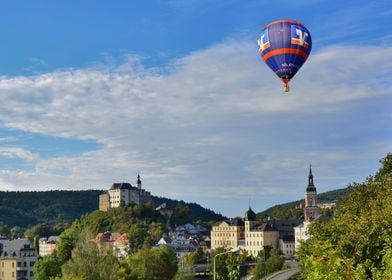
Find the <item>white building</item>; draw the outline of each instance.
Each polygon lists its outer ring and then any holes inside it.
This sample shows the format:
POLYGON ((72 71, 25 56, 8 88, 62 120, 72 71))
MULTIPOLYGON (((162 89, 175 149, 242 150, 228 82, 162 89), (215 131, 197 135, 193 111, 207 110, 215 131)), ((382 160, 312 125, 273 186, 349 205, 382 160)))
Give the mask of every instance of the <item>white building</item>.
MULTIPOLYGON (((28 239, 16 239, 12 240, 0 239, 0 263, 4 260, 15 260, 16 264, 14 268, 15 270, 9 272, 14 272, 14 275, 16 275, 16 280, 33 280, 34 278, 32 269, 38 258, 36 252, 31 243, 28 239)), ((8 280, 5 277, 4 280, 8 280)))
POLYGON ((51 236, 48 238, 40 238, 39 241, 39 255, 40 257, 44 257, 52 255, 57 246, 58 240, 58 236, 51 236))
POLYGON ((146 191, 147 190, 142 189, 142 184, 139 173, 137 180, 135 183, 135 187, 128 183, 114 183, 110 188, 105 194, 100 195, 99 202, 99 209, 102 211, 106 211, 111 208, 116 208, 120 206, 120 205, 127 206, 131 204, 146 204, 151 201, 151 197, 150 192, 146 191))
POLYGON ((301 242, 304 242, 310 237, 309 232, 309 226, 311 222, 309 221, 304 221, 303 223, 299 225, 294 228, 295 236, 295 250, 296 252, 299 248, 301 244, 301 242))
POLYGON ((285 258, 290 259, 294 257, 295 251, 295 240, 294 236, 290 235, 292 236, 284 236, 283 238, 279 239, 279 248, 283 254, 285 258))

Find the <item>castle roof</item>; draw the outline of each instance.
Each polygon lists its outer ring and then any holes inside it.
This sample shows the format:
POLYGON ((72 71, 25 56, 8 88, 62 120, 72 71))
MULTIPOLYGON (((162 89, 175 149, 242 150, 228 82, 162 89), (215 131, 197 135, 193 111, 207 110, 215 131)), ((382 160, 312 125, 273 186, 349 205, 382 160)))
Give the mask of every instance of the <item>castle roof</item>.
POLYGON ((110 190, 121 189, 130 189, 135 188, 129 183, 114 183, 110 188, 110 190))

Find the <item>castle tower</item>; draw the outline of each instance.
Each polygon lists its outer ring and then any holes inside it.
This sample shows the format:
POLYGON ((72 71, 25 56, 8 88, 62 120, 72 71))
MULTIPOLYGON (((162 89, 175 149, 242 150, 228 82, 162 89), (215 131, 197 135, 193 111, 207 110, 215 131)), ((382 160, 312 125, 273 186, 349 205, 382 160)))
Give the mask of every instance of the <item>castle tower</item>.
POLYGON ((136 184, 136 186, 138 189, 142 189, 142 182, 140 178, 140 174, 138 173, 136 184))
POLYGON ((310 165, 308 180, 308 185, 306 189, 305 196, 305 206, 304 213, 305 221, 310 221, 319 217, 319 209, 317 206, 317 192, 313 182, 313 176, 311 167, 310 165))

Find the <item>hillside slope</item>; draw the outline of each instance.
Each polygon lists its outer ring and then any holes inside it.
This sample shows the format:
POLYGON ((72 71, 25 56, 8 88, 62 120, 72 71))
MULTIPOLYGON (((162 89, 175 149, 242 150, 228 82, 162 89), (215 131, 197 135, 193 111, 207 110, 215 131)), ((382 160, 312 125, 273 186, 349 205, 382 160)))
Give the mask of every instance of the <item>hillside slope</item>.
MULTIPOLYGON (((57 190, 58 191, 30 192, 0 192, 0 224, 11 227, 18 226, 23 228, 41 223, 59 223, 70 222, 81 217, 82 215, 98 209, 99 195, 104 192, 100 190, 66 191, 57 190)), ((189 208, 189 214, 191 221, 216 221, 224 219, 225 217, 201 206, 195 203, 189 203, 172 199, 160 197, 153 197, 154 205, 159 205, 165 202, 171 209, 175 209, 178 204, 182 204, 189 208)))
MULTIPOLYGON (((268 217, 275 219, 279 219, 298 218, 303 214, 303 209, 295 209, 295 206, 301 203, 304 203, 304 199, 299 200, 277 205, 269 208, 261 212, 257 213, 257 219, 264 219, 268 217)), ((326 192, 318 194, 318 201, 327 202, 338 201, 346 197, 349 191, 349 188, 342 188, 344 189, 339 189, 326 192)))

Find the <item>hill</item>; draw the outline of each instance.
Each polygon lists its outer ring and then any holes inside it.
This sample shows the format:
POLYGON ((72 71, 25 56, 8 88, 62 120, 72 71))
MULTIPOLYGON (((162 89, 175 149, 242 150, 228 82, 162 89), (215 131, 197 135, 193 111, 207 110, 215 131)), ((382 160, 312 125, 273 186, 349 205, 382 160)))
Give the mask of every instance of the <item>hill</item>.
MULTIPOLYGON (((262 220, 268 217, 275 219, 280 219, 299 218, 303 213, 303 209, 296 209, 295 206, 301 204, 299 203, 304 203, 304 199, 299 200, 277 205, 269 208, 261 212, 257 213, 257 218, 262 220)), ((319 202, 329 202, 338 201, 346 197, 349 191, 349 188, 342 188, 344 189, 339 189, 321 193, 317 195, 319 202)))
MULTIPOLYGON (((69 223, 79 218, 84 214, 89 213, 98 209, 98 205, 99 195, 104 191, 98 190, 68 191, 60 190, 55 191, 49 191, 0 192, 0 234, 2 234, 2 228, 9 228, 17 226, 23 228, 42 223, 56 224, 59 223, 69 223)), ((182 205, 189 208, 189 222, 200 221, 216 221, 224 219, 225 217, 201 206, 195 203, 189 203, 167 198, 152 196, 154 205, 158 205, 165 203, 172 209, 176 209, 177 205, 182 205)))

